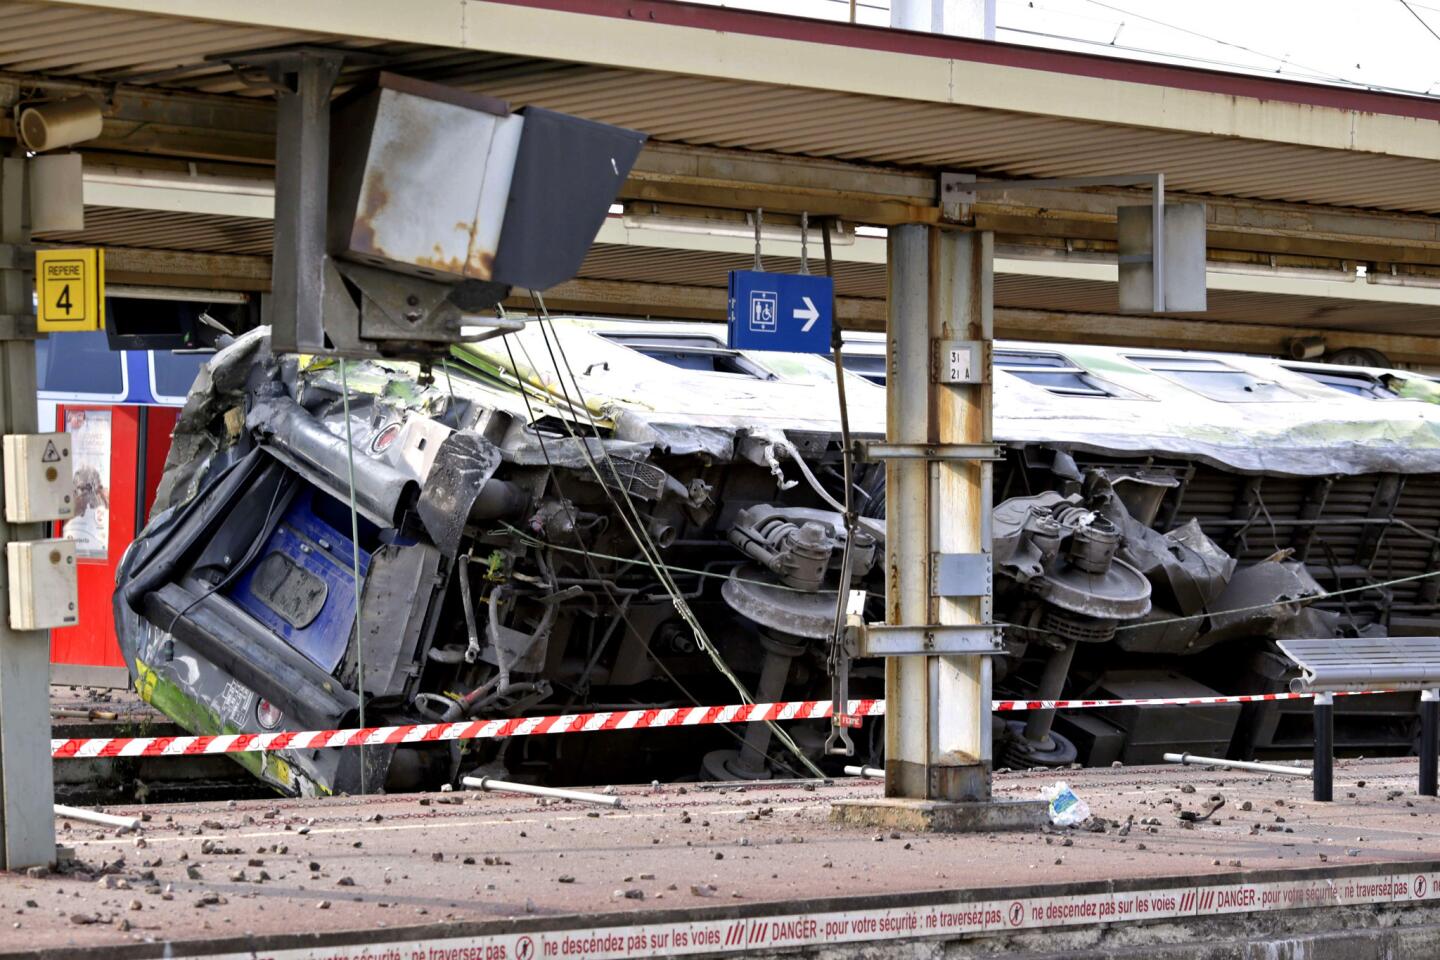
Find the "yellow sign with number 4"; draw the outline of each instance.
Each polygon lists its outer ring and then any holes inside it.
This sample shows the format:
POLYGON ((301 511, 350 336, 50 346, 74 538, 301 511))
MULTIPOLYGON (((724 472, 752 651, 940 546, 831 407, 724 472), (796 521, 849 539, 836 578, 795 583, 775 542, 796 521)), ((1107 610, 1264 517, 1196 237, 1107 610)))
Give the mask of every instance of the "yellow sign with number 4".
POLYGON ((97 248, 76 248, 37 251, 35 273, 37 301, 37 330, 42 333, 102 330, 105 326, 104 309, 104 250, 97 248))

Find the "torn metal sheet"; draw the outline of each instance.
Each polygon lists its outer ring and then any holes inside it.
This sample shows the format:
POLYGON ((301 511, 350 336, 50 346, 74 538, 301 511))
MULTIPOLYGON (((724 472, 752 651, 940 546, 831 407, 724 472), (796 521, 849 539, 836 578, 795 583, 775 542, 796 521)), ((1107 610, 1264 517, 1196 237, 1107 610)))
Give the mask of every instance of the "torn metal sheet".
MULTIPOLYGON (((828 358, 730 350, 714 325, 562 318, 454 350, 442 364, 337 361, 271 357, 263 329, 236 338, 201 373, 182 412, 156 511, 120 567, 115 602, 121 646, 142 696, 195 733, 272 731, 355 726, 362 701, 368 725, 733 700, 728 673, 766 699, 826 699, 837 591, 862 591, 866 621, 883 621, 884 467, 857 464, 850 493, 859 520, 850 533, 837 506, 846 496, 834 367, 828 358)), ((1273 360, 1087 347, 997 344, 994 434, 1006 452, 995 468, 992 619, 1005 627, 995 671, 1000 695, 1079 694, 1136 669, 1187 684, 1235 676, 1257 691, 1284 685, 1267 658, 1277 637, 1439 629, 1440 585, 1428 586, 1440 488, 1440 406, 1423 400, 1420 374, 1352 372, 1385 389, 1351 394, 1273 360)), ((475 767, 556 782, 783 774, 799 763, 757 726, 742 749, 716 729, 669 740, 636 736, 414 745, 368 751, 291 751, 245 759, 259 777, 287 794, 431 788, 475 767)), ((875 339, 847 343, 851 439, 879 440, 885 434, 884 372, 875 339)), ((1102 755, 1039 718, 994 726, 1006 756, 1055 765, 1102 755)), ((882 695, 883 666, 860 658, 850 666, 851 696, 882 695)), ((797 748, 823 768, 825 726, 791 726, 797 748)), ((883 763, 879 727, 856 740, 867 764, 883 763)))

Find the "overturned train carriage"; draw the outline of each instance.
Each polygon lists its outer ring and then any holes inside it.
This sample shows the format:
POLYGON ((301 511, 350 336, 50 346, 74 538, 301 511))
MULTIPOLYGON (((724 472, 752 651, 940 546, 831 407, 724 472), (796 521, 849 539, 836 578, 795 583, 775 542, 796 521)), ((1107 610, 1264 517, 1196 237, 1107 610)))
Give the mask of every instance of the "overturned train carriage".
MULTIPOLYGON (((849 587, 868 591, 870 620, 883 619, 884 468, 858 464, 850 493, 861 519, 846 533, 841 433, 833 371, 828 358, 730 351, 711 325, 560 319, 455 351, 446 364, 350 363, 271 356, 264 329, 234 339, 203 369, 181 416, 153 518, 120 567, 114 604, 121 645, 141 695, 188 729, 202 733, 327 729, 371 725, 735 702, 739 684, 760 700, 828 698, 827 656, 847 539, 849 587)), ((995 682, 1001 696, 1180 696, 1281 690, 1288 676, 1275 638, 1440 632, 1440 564, 1440 413, 1432 380, 1413 374, 1203 354, 1001 344, 995 352, 995 436, 1007 449, 994 481, 994 619, 1007 624, 995 682)), ((258 777, 291 794, 428 787, 476 768, 554 782, 765 777, 824 763, 825 723, 789 724, 787 744, 761 725, 237 755, 258 777)), ((1238 755, 1295 753, 1309 742, 1305 708, 1274 705, 1015 715, 996 723, 996 764, 1145 762, 1169 747, 1238 755)), ((1352 699, 1340 708, 1338 742, 1368 752, 1410 750, 1413 702, 1400 695, 1352 699)), ((849 420, 856 439, 884 435, 883 343, 859 340, 847 348, 849 420)), ((883 664, 861 659, 852 669, 852 696, 882 696, 883 664)), ((858 748, 863 760, 880 760, 879 723, 868 724, 858 748)))

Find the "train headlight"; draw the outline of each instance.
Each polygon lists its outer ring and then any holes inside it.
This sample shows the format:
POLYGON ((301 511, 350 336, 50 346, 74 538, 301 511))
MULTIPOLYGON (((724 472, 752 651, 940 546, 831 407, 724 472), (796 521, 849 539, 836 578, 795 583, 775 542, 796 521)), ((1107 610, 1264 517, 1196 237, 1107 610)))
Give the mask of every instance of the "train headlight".
POLYGON ((283 712, 276 706, 267 700, 261 698, 256 705, 256 717, 260 726, 267 730, 273 730, 279 727, 283 719, 283 712))

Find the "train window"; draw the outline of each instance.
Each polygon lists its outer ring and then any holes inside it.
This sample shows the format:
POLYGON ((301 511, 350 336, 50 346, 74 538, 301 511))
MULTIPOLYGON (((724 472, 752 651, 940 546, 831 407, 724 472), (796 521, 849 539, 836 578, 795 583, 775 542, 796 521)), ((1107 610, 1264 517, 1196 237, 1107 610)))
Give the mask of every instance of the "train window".
POLYGON ((328 584, 323 578, 301 566, 281 552, 270 552, 257 566, 251 580, 250 589, 256 598, 296 629, 302 629, 314 622, 324 607, 328 594, 328 584))
POLYGON ((1060 354, 998 350, 993 353, 995 367, 1057 395, 1066 396, 1115 397, 1118 393, 1060 354))
POLYGON ((175 352, 167 350, 154 350, 149 353, 149 365, 152 396, 161 403, 183 404, 200 369, 213 355, 211 351, 197 352, 175 352))
POLYGON ((1385 386, 1379 377, 1359 371, 1333 371, 1321 370, 1305 367, 1287 367, 1285 368, 1314 381, 1352 395, 1376 399, 1398 399, 1399 394, 1385 386))
POLYGON ((105 331, 58 333, 36 341, 37 388, 40 392, 82 396, 93 399, 124 400, 127 392, 124 353, 110 350, 105 331))
POLYGON ((884 386, 887 380, 887 357, 883 355, 869 354, 847 354, 842 355, 845 372, 853 373, 873 383, 884 386))
POLYGON ((629 347, 649 357, 679 368, 689 370, 747 376, 763 380, 777 380, 776 375, 744 357, 739 351, 731 350, 717 339, 698 335, 631 334, 603 334, 604 339, 629 347))
POLYGON ((1236 402, 1252 402, 1266 400, 1298 400, 1303 398, 1273 381, 1264 380, 1258 376, 1215 359, 1205 357, 1142 355, 1130 355, 1127 359, 1150 371, 1161 375, 1214 400, 1236 402))

